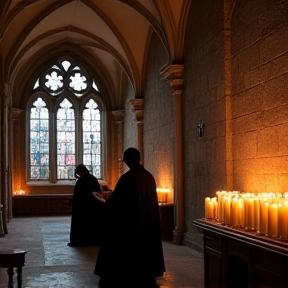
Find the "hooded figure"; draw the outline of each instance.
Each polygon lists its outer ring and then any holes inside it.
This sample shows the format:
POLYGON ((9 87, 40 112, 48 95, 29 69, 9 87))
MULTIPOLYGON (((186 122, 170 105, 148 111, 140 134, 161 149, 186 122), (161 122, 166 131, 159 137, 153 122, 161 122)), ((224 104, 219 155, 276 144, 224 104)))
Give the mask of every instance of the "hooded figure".
POLYGON ((105 204, 105 216, 103 241, 100 245, 94 273, 101 276, 100 283, 100 287, 156 287, 156 282, 155 277, 161 277, 165 271, 160 229, 160 223, 155 178, 140 164, 140 152, 134 148, 128 148, 123 155, 123 160, 130 169, 120 177, 112 194, 105 204))
POLYGON ((101 234, 102 222, 101 218, 102 214, 103 203, 102 203, 92 195, 92 192, 101 192, 100 185, 96 177, 89 173, 88 169, 82 163, 76 167, 75 172, 75 177, 78 178, 75 185, 72 200, 72 214, 71 218, 70 239, 70 243, 68 243, 68 246, 99 246, 101 234))

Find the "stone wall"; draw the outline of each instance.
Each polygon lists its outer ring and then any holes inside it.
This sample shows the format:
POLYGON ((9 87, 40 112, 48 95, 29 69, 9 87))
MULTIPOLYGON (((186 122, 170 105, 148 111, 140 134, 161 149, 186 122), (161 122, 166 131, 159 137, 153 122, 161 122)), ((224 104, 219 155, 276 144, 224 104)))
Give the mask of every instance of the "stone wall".
POLYGON ((202 235, 194 226, 192 222, 193 220, 204 217, 204 198, 215 194, 218 189, 225 189, 226 185, 226 145, 225 140, 226 126, 224 84, 224 42, 223 31, 224 27, 223 14, 224 10, 222 1, 211 1, 193 1, 186 31, 184 81, 185 88, 184 93, 184 141, 185 145, 184 150, 184 155, 185 175, 184 174, 187 234, 185 236, 185 243, 190 246, 197 248, 201 247, 202 235), (204 137, 199 137, 197 129, 200 119, 204 122, 204 137))
POLYGON ((174 143, 175 139, 174 100, 171 91, 169 81, 164 79, 160 73, 160 69, 168 64, 168 57, 161 44, 155 34, 152 37, 147 61, 144 103, 144 160, 145 166, 155 177, 157 186, 161 188, 167 188, 172 189, 168 200, 173 201, 174 169, 174 143))
POLYGON ((231 28, 232 64, 232 105, 233 113, 234 179, 235 189, 242 191, 261 192, 283 192, 288 190, 288 124, 288 99, 287 95, 288 79, 288 1, 265 0, 261 1, 242 0, 237 2, 233 10, 231 28))

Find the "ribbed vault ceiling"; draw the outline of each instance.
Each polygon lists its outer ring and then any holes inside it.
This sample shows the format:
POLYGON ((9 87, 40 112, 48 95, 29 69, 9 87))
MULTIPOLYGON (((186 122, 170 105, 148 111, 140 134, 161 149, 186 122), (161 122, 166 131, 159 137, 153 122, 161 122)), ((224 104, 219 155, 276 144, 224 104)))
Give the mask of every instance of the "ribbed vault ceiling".
POLYGON ((62 0, 6 0, 0 2, 0 23, 2 76, 5 84, 9 84, 12 88, 23 79, 24 75, 30 75, 35 68, 45 61, 61 52, 69 51, 90 63, 98 74, 110 89, 111 94, 117 93, 123 77, 127 77, 128 81, 134 90, 136 98, 140 97, 143 92, 145 61, 150 38, 153 31, 157 34, 167 54, 167 64, 183 62, 183 28, 187 19, 188 10, 191 0, 78 0, 74 1, 62 0))

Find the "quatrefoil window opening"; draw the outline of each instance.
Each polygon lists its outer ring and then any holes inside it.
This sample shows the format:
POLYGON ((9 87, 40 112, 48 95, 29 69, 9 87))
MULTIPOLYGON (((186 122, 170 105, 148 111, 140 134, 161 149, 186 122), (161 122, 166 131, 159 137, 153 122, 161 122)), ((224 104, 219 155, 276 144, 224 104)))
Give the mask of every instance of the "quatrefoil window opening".
MULTIPOLYGON (((63 92, 64 89, 67 88, 69 89, 78 96, 82 96, 85 92, 88 86, 87 81, 87 77, 83 75, 83 74, 79 66, 72 66, 70 62, 66 61, 62 61, 61 65, 53 65, 44 76, 42 79, 43 87, 53 96, 57 95, 63 92)), ((39 84, 35 84, 34 88, 38 88, 39 84)))

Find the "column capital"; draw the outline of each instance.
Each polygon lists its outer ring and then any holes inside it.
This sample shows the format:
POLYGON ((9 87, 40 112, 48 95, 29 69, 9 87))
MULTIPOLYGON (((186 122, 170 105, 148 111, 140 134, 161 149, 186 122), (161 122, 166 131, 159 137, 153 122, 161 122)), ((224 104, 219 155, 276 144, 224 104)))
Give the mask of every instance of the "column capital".
POLYGON ((23 111, 23 110, 16 108, 12 108, 11 112, 12 116, 12 119, 17 119, 19 116, 23 111))
POLYGON ((134 112, 135 116, 135 122, 140 123, 138 122, 142 123, 143 121, 143 98, 139 99, 130 99, 129 103, 130 103, 132 111, 134 112))
POLYGON ((161 74, 163 78, 170 80, 170 85, 173 89, 173 95, 177 96, 180 92, 180 90, 182 94, 183 88, 183 79, 184 65, 182 64, 175 64, 173 65, 169 65, 165 67, 160 70, 160 74, 161 74))
POLYGON ((12 97, 11 88, 10 84, 6 83, 4 85, 4 97, 3 102, 4 100, 4 106, 9 107, 13 106, 12 105, 12 97))
POLYGON ((124 110, 114 110, 113 112, 112 110, 113 120, 116 123, 121 123, 123 122, 124 114, 124 110))

